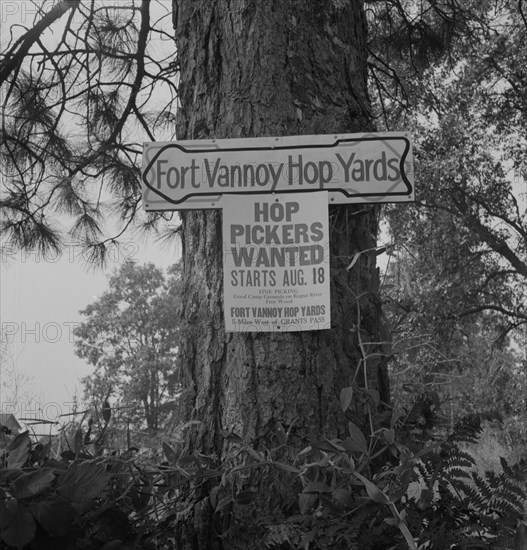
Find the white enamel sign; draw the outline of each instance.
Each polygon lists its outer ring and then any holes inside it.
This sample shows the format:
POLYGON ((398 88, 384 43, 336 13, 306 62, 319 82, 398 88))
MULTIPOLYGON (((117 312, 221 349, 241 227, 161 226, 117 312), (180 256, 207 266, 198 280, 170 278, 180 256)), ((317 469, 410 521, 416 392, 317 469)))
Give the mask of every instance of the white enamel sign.
POLYGON ((145 143, 143 155, 143 200, 146 210, 169 210, 223 208, 226 195, 243 193, 244 195, 318 192, 324 190, 329 192, 329 203, 361 203, 414 201, 412 146, 406 133, 390 133, 343 134, 216 140, 204 140, 145 143))

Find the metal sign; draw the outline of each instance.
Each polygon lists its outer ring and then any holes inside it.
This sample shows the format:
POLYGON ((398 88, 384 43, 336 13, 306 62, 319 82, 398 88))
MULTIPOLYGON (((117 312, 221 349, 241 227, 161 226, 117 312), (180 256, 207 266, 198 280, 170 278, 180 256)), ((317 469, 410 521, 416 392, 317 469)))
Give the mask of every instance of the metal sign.
POLYGON ((222 208, 222 196, 233 193, 242 194, 302 193, 329 190, 329 203, 405 202, 414 200, 413 168, 412 146, 408 134, 391 132, 387 133, 320 135, 217 140, 203 140, 145 143, 143 155, 143 202, 147 211, 222 208))

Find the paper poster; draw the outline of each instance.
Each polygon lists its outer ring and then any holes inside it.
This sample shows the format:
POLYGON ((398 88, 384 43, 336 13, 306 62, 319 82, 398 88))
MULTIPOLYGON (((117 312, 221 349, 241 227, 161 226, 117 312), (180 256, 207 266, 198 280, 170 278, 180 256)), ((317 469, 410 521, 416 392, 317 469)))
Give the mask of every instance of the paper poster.
POLYGON ((277 332, 323 330, 330 328, 330 304, 328 198, 327 191, 300 194, 260 195, 228 195, 223 206, 224 280, 224 306, 226 331, 235 332, 277 332))

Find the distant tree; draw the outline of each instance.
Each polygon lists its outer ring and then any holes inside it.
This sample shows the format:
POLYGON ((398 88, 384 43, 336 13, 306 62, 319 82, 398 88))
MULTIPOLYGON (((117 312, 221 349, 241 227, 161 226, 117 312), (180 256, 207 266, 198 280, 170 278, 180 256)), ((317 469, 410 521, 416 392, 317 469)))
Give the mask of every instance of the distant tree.
POLYGON ((94 372, 83 379, 86 398, 97 400, 101 405, 109 393, 116 404, 116 411, 122 420, 128 420, 137 428, 145 427, 154 432, 161 427, 169 412, 174 410, 178 387, 176 380, 177 375, 176 356, 179 345, 180 272, 178 265, 169 269, 169 276, 166 280, 161 270, 150 263, 140 267, 131 262, 127 262, 109 278, 109 289, 80 313, 87 319, 74 330, 76 354, 95 367, 94 372))
POLYGON ((516 352, 523 347, 527 326, 527 224, 525 201, 527 170, 527 74, 525 70, 527 21, 523 1, 507 0, 484 2, 449 0, 419 4, 410 0, 394 0, 368 3, 371 88, 379 124, 387 129, 404 128, 413 135, 416 172, 416 204, 386 206, 382 212, 393 246, 383 287, 383 305, 391 323, 394 345, 390 382, 398 405, 410 406, 418 395, 432 394, 444 402, 443 409, 452 423, 457 415, 476 410, 505 418, 525 409, 525 362, 516 352))
MULTIPOLYGON (((415 400, 427 395, 436 394, 444 420, 452 425, 465 414, 473 412, 484 413, 489 418, 502 420, 523 413, 527 404, 525 392, 526 371, 521 344, 521 334, 496 340, 497 320, 492 312, 479 312, 462 319, 451 319, 450 312, 456 309, 464 298, 463 293, 471 283, 471 271, 467 268, 467 281, 452 282, 452 274, 445 273, 441 282, 425 270, 419 259, 398 253, 398 260, 392 257, 383 286, 385 311, 391 323, 394 337, 394 353, 391 365, 391 381, 396 408, 410 408, 415 400)), ((442 267, 434 264, 428 268, 442 271, 442 267)))
POLYGON ((398 259, 409 263, 405 273, 412 274, 408 282, 419 299, 411 305, 421 318, 435 318, 433 332, 449 333, 465 323, 471 324, 483 314, 495 320, 495 340, 504 340, 508 333, 527 326, 527 218, 524 195, 527 176, 527 74, 525 70, 527 21, 523 2, 500 0, 493 2, 461 2, 454 0, 430 3, 427 9, 418 10, 414 2, 396 1, 372 3, 370 43, 373 89, 385 92, 377 97, 382 119, 388 127, 406 127, 415 139, 417 201, 415 205, 389 205, 384 212, 394 242, 407 250, 398 259))

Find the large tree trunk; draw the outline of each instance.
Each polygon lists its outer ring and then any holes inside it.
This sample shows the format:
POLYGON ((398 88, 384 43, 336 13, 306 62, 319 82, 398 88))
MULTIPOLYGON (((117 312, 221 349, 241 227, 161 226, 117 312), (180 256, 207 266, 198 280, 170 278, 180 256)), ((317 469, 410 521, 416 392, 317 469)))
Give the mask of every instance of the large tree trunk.
MULTIPOLYGON (((191 433, 190 449, 224 458, 229 449, 223 434, 233 431, 249 442, 262 444, 267 429, 279 420, 286 428, 295 422, 295 434, 321 433, 328 437, 343 435, 347 421, 339 406, 339 390, 351 384, 363 356, 358 343, 386 340, 380 333, 380 309, 375 255, 363 254, 351 270, 346 269, 355 253, 376 246, 378 207, 366 205, 334 208, 330 211, 332 330, 290 333, 224 333, 222 301, 222 236, 220 211, 189 211, 182 213, 184 262, 183 348, 181 356, 184 390, 182 403, 184 419, 203 422, 191 433)), ((361 0, 174 0, 174 20, 181 70, 178 139, 223 138, 361 132, 372 130, 366 86, 366 25, 361 0)), ((206 519, 206 499, 187 526, 181 548, 215 548, 206 519)), ((378 391, 384 401, 388 399, 386 370, 382 360, 368 360, 366 381, 361 367, 354 383, 378 391)), ((351 407, 347 414, 362 426, 366 424, 358 410, 351 407)), ((374 348, 366 343, 367 353, 374 348)))

